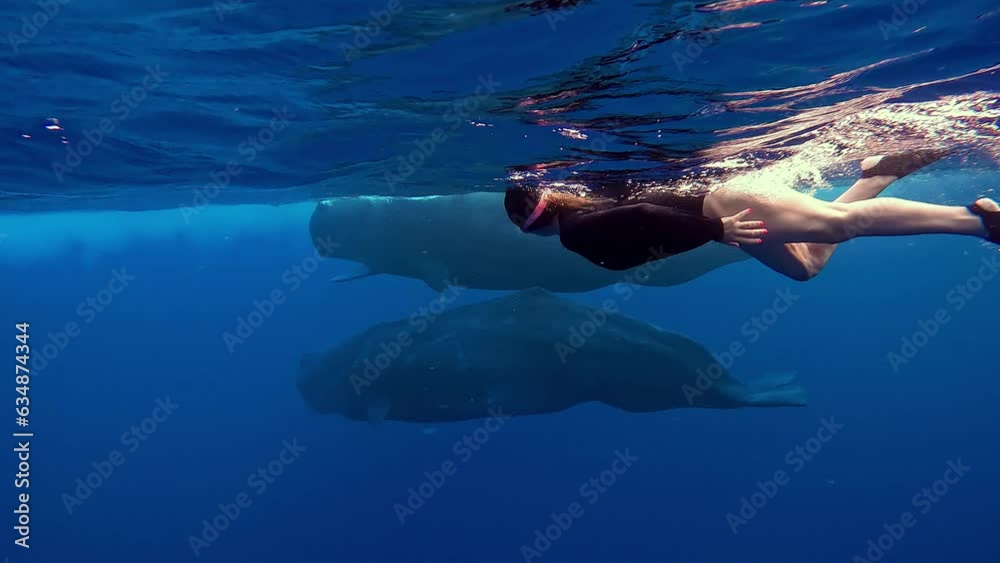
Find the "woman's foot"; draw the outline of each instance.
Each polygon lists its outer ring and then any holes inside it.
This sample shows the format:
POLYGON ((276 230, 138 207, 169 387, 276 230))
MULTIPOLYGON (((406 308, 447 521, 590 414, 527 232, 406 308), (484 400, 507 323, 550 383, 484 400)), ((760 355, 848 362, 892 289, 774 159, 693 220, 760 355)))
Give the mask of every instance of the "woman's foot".
POLYGON ((991 199, 987 198, 982 198, 967 207, 974 214, 980 217, 985 228, 986 232, 985 238, 996 244, 1000 244, 1000 205, 991 199))
POLYGON ((890 176, 901 178, 914 172, 946 156, 950 151, 942 149, 923 149, 881 156, 875 156, 864 159, 861 164, 862 178, 868 178, 876 176, 890 176))

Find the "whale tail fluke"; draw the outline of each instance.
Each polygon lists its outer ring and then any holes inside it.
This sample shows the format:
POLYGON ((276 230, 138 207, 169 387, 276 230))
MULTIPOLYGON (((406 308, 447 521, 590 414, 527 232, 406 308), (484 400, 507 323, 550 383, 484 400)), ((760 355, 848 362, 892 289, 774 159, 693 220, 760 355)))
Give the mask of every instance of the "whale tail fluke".
POLYGON ((806 406, 807 402, 807 395, 805 391, 797 382, 796 372, 770 376, 752 383, 748 385, 746 400, 748 406, 764 407, 806 406))

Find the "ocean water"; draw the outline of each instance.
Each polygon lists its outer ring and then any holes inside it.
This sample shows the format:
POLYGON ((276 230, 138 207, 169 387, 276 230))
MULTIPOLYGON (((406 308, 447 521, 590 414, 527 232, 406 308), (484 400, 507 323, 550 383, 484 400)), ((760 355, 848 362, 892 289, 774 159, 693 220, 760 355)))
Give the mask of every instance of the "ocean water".
MULTIPOLYGON (((822 275, 807 283, 791 282, 751 260, 733 264, 676 287, 638 287, 624 300, 611 286, 562 297, 594 306, 614 297, 624 313, 694 339, 720 356, 739 346, 729 371, 743 380, 796 371, 811 400, 800 409, 678 410, 638 415, 590 403, 553 415, 432 425, 387 422, 377 427, 309 411, 294 384, 301 356, 344 341, 376 323, 408 317, 440 296, 421 280, 387 274, 333 282, 358 270, 349 260, 317 259, 307 226, 317 200, 330 197, 396 198, 493 192, 524 182, 612 189, 628 181, 689 186, 731 180, 805 190, 828 200, 850 183, 863 156, 920 146, 948 146, 953 154, 889 188, 885 194, 958 206, 993 192, 1000 178, 1000 12, 996 2, 723 0, 719 2, 279 2, 271 0, 21 1, 1 2, 0 95, 0 311, 10 365, 3 515, 9 562, 341 561, 350 563, 639 562, 993 562, 998 558, 997 333, 1000 296, 997 249, 972 238, 940 236, 856 240, 843 245, 822 275), (17 366, 23 323, 30 351, 28 379, 17 366)), ((507 294, 508 290, 460 290, 452 308, 507 294)), ((461 244, 442 220, 428 227, 438 245, 461 244)), ((356 218, 343 237, 392 226, 356 218)), ((472 247, 469 261, 505 250, 472 247)), ((413 242, 401 236, 383 241, 387 251, 413 242)))

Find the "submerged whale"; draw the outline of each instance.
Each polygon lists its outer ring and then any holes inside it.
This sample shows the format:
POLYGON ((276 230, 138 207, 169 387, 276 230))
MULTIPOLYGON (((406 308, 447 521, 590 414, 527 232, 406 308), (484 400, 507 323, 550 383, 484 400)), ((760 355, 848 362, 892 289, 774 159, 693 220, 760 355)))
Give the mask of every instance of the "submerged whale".
POLYGON ((296 386, 309 407, 321 413, 336 413, 348 419, 378 424, 385 420, 430 423, 476 419, 500 413, 518 415, 555 413, 586 402, 601 402, 624 411, 638 413, 689 407, 724 409, 744 407, 803 406, 807 400, 792 376, 773 378, 767 382, 750 386, 732 378, 708 351, 694 341, 616 312, 581 305, 555 296, 543 289, 533 289, 449 310, 435 318, 419 317, 379 324, 322 354, 303 354, 296 386), (573 333, 593 335, 585 340, 571 338, 573 333))
POLYGON ((585 292, 622 282, 653 286, 671 286, 686 283, 717 268, 746 259, 747 255, 732 247, 711 243, 689 252, 664 259, 630 271, 619 272, 606 270, 563 248, 556 237, 540 237, 521 233, 509 220, 503 207, 503 194, 483 192, 448 196, 408 197, 367 196, 330 198, 319 202, 310 220, 310 235, 320 255, 360 262, 363 268, 354 274, 334 279, 340 281, 371 275, 388 274, 420 279, 436 290, 443 290, 447 280, 455 280, 466 288, 494 290, 515 290, 540 287, 557 292, 585 292))

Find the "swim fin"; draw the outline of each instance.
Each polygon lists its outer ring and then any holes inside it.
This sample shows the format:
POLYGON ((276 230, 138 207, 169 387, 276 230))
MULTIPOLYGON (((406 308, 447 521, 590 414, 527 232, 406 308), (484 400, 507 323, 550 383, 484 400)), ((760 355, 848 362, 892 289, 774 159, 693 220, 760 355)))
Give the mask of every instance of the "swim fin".
POLYGON ((923 149, 886 155, 881 157, 875 165, 867 169, 862 169, 861 178, 867 178, 878 176, 894 176, 898 178, 904 177, 946 156, 950 151, 942 149, 923 149))
POLYGON ((995 244, 1000 244, 1000 210, 992 211, 986 209, 980 206, 978 201, 966 207, 974 214, 980 217, 988 232, 988 239, 995 244))

